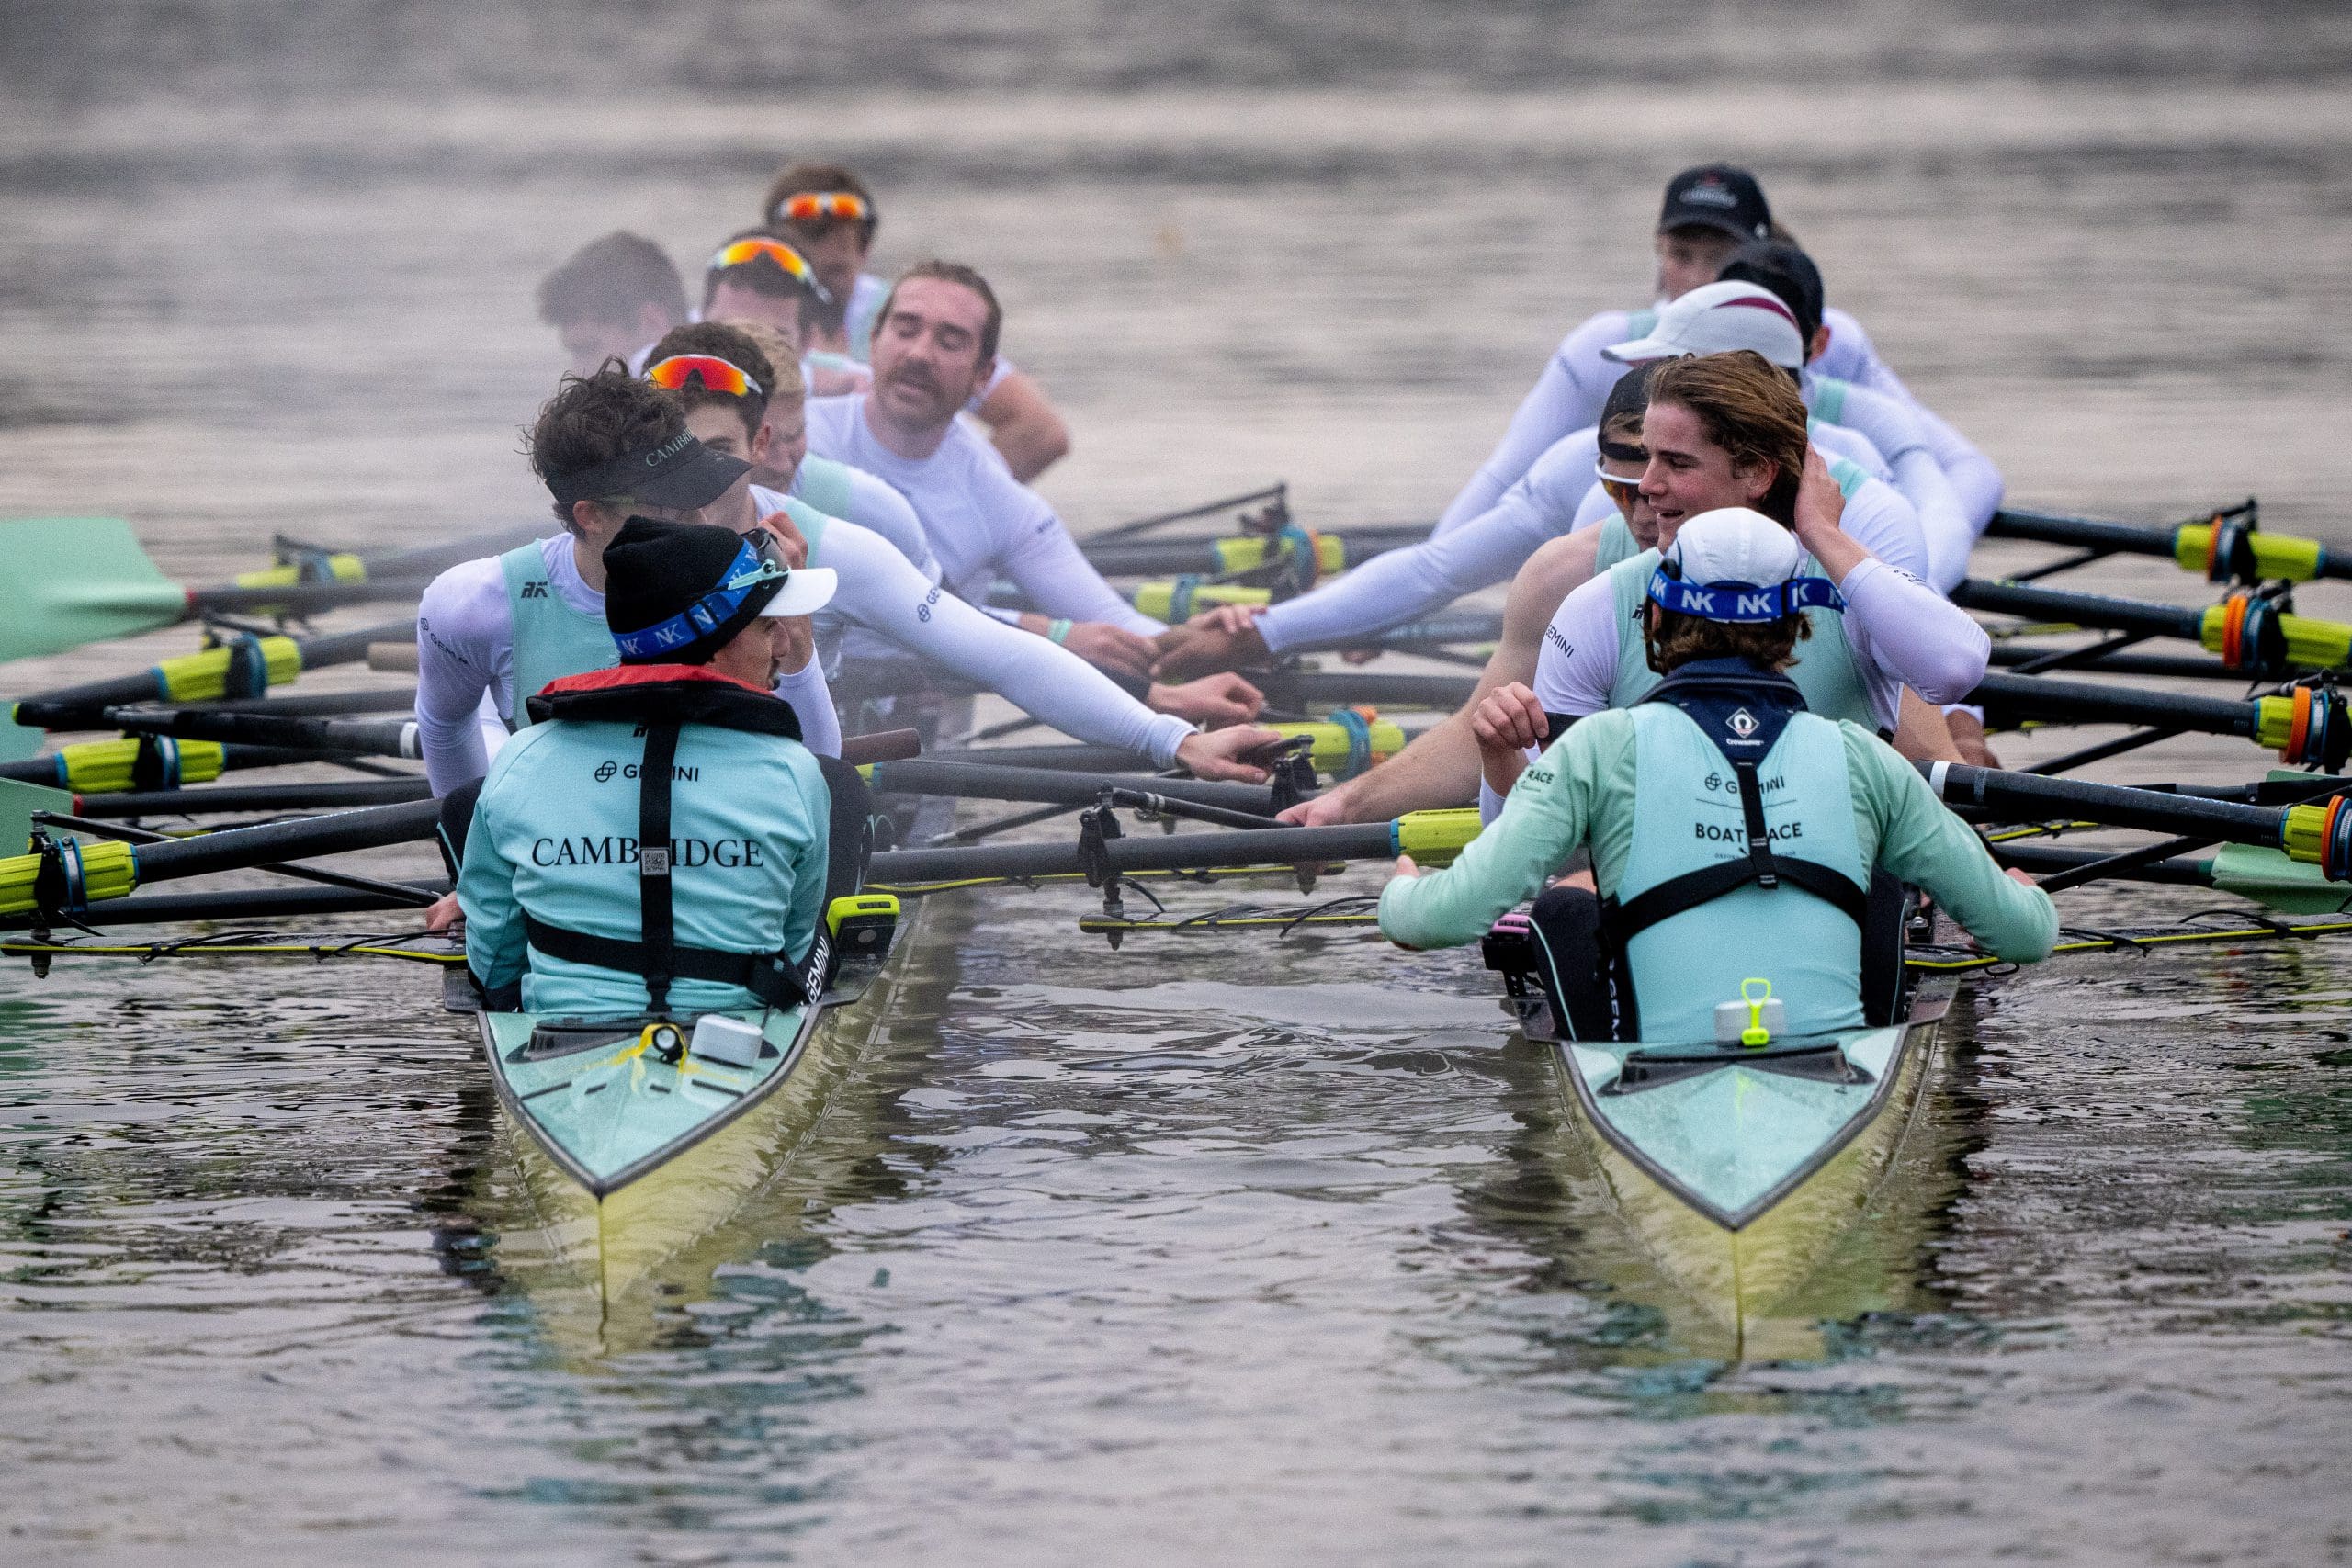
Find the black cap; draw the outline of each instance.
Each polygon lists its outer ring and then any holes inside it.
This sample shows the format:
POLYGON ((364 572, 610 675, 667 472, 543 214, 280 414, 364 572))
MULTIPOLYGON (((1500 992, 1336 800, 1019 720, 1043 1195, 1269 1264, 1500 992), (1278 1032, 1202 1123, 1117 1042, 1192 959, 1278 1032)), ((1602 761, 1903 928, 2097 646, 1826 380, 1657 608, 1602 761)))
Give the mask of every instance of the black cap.
POLYGON ((1625 417, 1645 412, 1648 402, 1648 383, 1659 367, 1672 361, 1661 359, 1644 362, 1630 367, 1611 388, 1597 423, 1598 445, 1602 456, 1620 462, 1645 461, 1647 453, 1640 445, 1616 442, 1607 434, 1610 426, 1625 417))
POLYGON ((1661 231, 1693 226, 1713 229, 1745 241, 1769 237, 1772 217, 1763 193, 1753 175, 1733 165, 1716 164, 1684 170, 1668 182, 1657 228, 1661 231))
POLYGON ((752 465, 707 447, 684 429, 657 445, 623 454, 592 468, 549 477, 547 482, 555 500, 567 508, 579 501, 623 495, 653 506, 692 510, 715 502, 752 465))
POLYGON ((625 524, 602 555, 607 576, 605 617, 620 649, 621 663, 704 663, 748 626, 784 589, 787 577, 783 572, 734 588, 729 584, 756 573, 762 564, 753 547, 731 530, 708 525, 670 523, 633 515, 625 524))
POLYGON ((1792 310, 1809 351, 1815 334, 1823 322, 1826 310, 1825 286, 1818 267, 1799 246, 1783 241, 1759 241, 1742 245, 1719 273, 1718 281, 1746 281, 1770 290, 1792 310))

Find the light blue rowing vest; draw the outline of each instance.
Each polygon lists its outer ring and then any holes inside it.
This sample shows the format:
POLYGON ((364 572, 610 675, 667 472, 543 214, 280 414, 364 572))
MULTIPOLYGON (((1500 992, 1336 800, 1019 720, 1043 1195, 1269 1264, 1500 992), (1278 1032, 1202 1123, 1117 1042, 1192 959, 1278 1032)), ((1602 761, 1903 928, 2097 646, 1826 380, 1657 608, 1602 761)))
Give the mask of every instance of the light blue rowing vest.
POLYGON ((1598 543, 1594 575, 1599 575, 1641 553, 1641 549, 1622 513, 1613 512, 1597 525, 1600 532, 1598 543))
MULTIPOLYGON (((1765 978, 1786 1008, 1790 1035, 1861 1027, 1861 930, 1847 912, 1783 879, 1779 886, 1745 886, 1639 931, 1626 943, 1625 953, 1645 1042, 1682 1043, 1713 1040, 1714 1006, 1739 998, 1744 979, 1765 978)), ((1621 906, 1677 877, 1749 854, 1742 802, 1732 765, 1690 716, 1661 700, 1634 708, 1635 784, 1631 852, 1613 896, 1621 906)), ((1774 852, 1827 868, 1866 893, 1870 874, 1860 854, 1844 742, 1838 726, 1812 713, 1795 713, 1757 769, 1764 816, 1774 852)))
MULTIPOLYGON (((1799 689, 1811 714, 1832 719, 1849 719, 1876 733, 1883 726, 1843 628, 1842 612, 1816 605, 1804 612, 1811 625, 1811 635, 1795 645, 1795 664, 1786 672, 1799 689)), ((1619 661, 1608 705, 1611 708, 1632 707, 1657 685, 1661 678, 1648 664, 1644 631, 1647 585, 1661 556, 1655 547, 1620 562, 1609 570, 1619 626, 1619 661)), ((1808 555, 1800 571, 1817 576, 1819 569, 1808 555)))
POLYGON ((1812 414, 1821 421, 1833 424, 1842 424, 1843 405, 1849 383, 1835 378, 1815 377, 1810 387, 1810 406, 1812 414))
POLYGON ((552 587, 540 544, 535 540, 500 557, 509 604, 513 630, 513 724, 519 728, 529 724, 526 702, 551 681, 617 665, 618 652, 603 615, 586 615, 571 608, 552 587))
POLYGON ((843 463, 810 453, 803 457, 790 492, 820 513, 836 517, 849 517, 852 504, 852 468, 843 463))

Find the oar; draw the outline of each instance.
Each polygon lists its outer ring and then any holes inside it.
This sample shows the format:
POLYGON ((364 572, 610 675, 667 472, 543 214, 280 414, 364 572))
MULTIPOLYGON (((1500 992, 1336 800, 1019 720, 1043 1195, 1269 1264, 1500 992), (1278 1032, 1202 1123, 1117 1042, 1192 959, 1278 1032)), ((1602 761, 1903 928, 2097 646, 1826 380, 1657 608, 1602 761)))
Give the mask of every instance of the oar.
POLYGON ((75 814, 94 819, 120 819, 159 816, 188 817, 258 813, 320 813, 430 798, 430 785, 422 775, 404 778, 314 782, 279 784, 108 792, 75 796, 75 814))
MULTIPOLYGON (((434 902, 435 897, 401 885, 305 865, 265 862, 251 869, 292 879, 379 896, 421 908, 434 902)), ((184 841, 172 835, 67 813, 40 811, 30 814, 35 825, 138 845, 153 845, 184 841)))
POLYGON ((354 631, 300 638, 283 636, 238 635, 198 652, 165 660, 140 673, 52 691, 18 700, 15 706, 16 722, 53 729, 96 728, 108 707, 141 702, 198 702, 231 697, 259 697, 271 686, 292 682, 302 671, 364 659, 369 642, 415 636, 413 619, 354 631))
POLYGON ((514 528, 438 546, 380 556, 324 555, 241 577, 234 585, 191 589, 164 577, 124 521, 107 517, 0 522, 0 600, 10 611, 0 622, 0 660, 56 653, 212 614, 252 612, 307 613, 363 600, 413 598, 432 575, 458 560, 492 553, 531 536, 514 528))
POLYGON ((1952 602, 1964 607, 2110 629, 2132 638, 2172 637, 2197 642, 2233 669, 2250 675, 2278 675, 2292 670, 2329 670, 2352 660, 2352 626, 2279 612, 2268 600, 2247 594, 2233 595, 2222 604, 2198 609, 1972 579, 1962 582, 1951 594, 1952 602))
POLYGON ((2186 655, 2177 656, 2101 651, 2100 645, 2070 649, 2046 649, 1996 640, 1991 650, 1991 664, 2029 673, 2049 669, 2159 678, 2223 681, 2242 687, 2257 678, 2216 660, 2186 655))
POLYGON ((210 711, 199 708, 159 708, 134 705, 107 708, 104 715, 106 722, 132 733, 358 756, 416 758, 422 755, 414 719, 280 717, 269 713, 210 711))
POLYGON ((1987 674, 1967 700, 1986 708, 1989 716, 2143 726, 2173 734, 2186 731, 2241 737, 2278 751, 2285 761, 2336 773, 2352 755, 2352 719, 2342 694, 2301 686, 2289 694, 2236 701, 2041 677, 1987 674))
POLYGON ((1479 831, 1478 812, 1469 809, 1416 812, 1389 822, 1313 828, 1283 827, 1182 834, 1097 838, 1083 833, 1077 843, 1038 843, 885 852, 873 856, 868 883, 880 887, 899 888, 973 881, 1082 875, 1096 884, 1114 874, 1264 867, 1276 870, 1338 861, 1384 859, 1408 852, 1423 864, 1446 864, 1479 831))
MULTIPOLYGON (((345 913, 413 909, 415 898, 322 887, 270 887, 193 893, 136 895, 105 904, 92 923, 110 928, 120 925, 192 922, 246 922, 345 913)), ((23 930, 52 925, 52 919, 35 912, 0 913, 0 929, 23 930)), ((447 881, 409 881, 396 885, 422 894, 429 899, 449 892, 447 881)))
POLYGON ((2114 827, 2184 836, 2204 843, 2233 843, 2282 852, 2293 862, 2318 865, 2328 881, 2352 880, 2352 817, 2342 795, 2319 805, 2265 806, 1935 761, 1916 764, 1938 796, 1962 812, 1987 820, 2032 821, 2058 815, 2114 827))
POLYGON ((1088 535, 1089 541, 1118 539, 1150 532, 1171 524, 1232 511, 1261 502, 1268 503, 1264 518, 1287 520, 1287 481, 1281 481, 1256 491, 1127 521, 1088 535))
POLYGON ((2252 497, 2240 505, 2218 510, 2199 520, 2158 527, 2021 510, 1996 512, 1987 529, 1988 535, 2079 547, 2081 554, 2027 573, 2021 581, 2075 568, 2120 553, 2166 558, 2212 581, 2252 584, 2270 581, 2309 581, 2321 578, 2352 578, 2352 559, 2314 540, 2260 532, 2257 502, 2252 497))
POLYGON ((51 753, 21 762, 0 764, 0 777, 46 785, 85 795, 114 794, 130 790, 165 791, 209 782, 228 770, 341 761, 347 755, 266 746, 232 745, 151 735, 68 744, 51 753))
POLYGON ((1151 577, 1165 574, 1191 574, 1220 578, 1253 573, 1289 564, 1311 566, 1306 581, 1330 576, 1386 551, 1420 543, 1430 531, 1427 525, 1361 527, 1339 533, 1312 533, 1298 529, 1272 535, 1250 534, 1204 539, 1138 540, 1098 542, 1102 536, 1080 541, 1081 551, 1096 570, 1111 577, 1151 577), (1311 550, 1312 560, 1299 563, 1299 555, 1311 550))
POLYGON ((425 800, 202 834, 150 844, 51 840, 35 852, 0 859, 0 914, 40 912, 74 916, 97 902, 120 898, 146 884, 429 839, 438 823, 439 803, 425 800))
MULTIPOLYGON (((1282 721, 1262 726, 1291 739, 1306 738, 1309 761, 1318 773, 1348 779, 1401 750, 1410 738, 1394 722, 1351 714, 1323 721, 1282 721)), ((1095 773, 1152 773, 1156 765, 1149 757, 1114 747, 1081 744, 974 749, 933 753, 930 760, 941 762, 962 762, 1095 773)))
POLYGON ((1089 807, 1107 797, 1113 805, 1170 815, 1163 807, 1182 806, 1209 809, 1216 816, 1197 818, 1232 827, 1261 828, 1288 804, 1272 785, 1159 777, 1147 773, 1113 774, 922 759, 884 762, 870 769, 869 784, 875 792, 1089 807))

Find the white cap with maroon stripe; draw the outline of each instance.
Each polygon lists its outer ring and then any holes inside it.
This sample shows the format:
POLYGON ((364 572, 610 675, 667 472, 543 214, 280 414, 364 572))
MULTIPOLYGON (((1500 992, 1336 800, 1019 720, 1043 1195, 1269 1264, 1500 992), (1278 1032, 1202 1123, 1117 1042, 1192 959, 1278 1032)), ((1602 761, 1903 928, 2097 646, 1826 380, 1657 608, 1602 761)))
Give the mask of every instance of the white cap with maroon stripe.
POLYGON ((1751 350, 1781 367, 1798 370, 1804 362, 1804 343, 1794 315, 1777 296, 1753 283, 1735 281, 1712 283, 1691 290, 1661 309, 1648 335, 1602 349, 1605 358, 1631 365, 1668 358, 1751 350))

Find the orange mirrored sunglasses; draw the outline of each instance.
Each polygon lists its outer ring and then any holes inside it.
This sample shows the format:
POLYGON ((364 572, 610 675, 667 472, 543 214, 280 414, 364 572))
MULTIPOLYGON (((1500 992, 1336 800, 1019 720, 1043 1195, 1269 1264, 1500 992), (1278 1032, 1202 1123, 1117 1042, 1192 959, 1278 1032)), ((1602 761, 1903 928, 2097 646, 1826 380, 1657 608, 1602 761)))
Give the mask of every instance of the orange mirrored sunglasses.
POLYGON ((824 301, 830 302, 831 297, 819 281, 811 266, 797 250, 777 240, 754 237, 734 241, 712 255, 706 271, 718 272, 766 258, 824 301))
POLYGON ((796 192, 784 197, 776 205, 773 217, 778 220, 808 221, 828 220, 865 221, 873 217, 873 208, 863 197, 849 191, 796 192))
POLYGON ((655 386, 675 390, 684 389, 690 381, 697 381, 706 391, 736 397, 765 395, 759 383, 740 367, 719 357, 704 355, 684 355, 667 357, 647 367, 644 378, 655 386))

